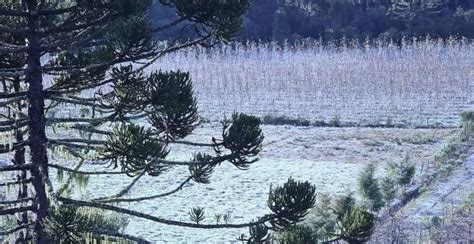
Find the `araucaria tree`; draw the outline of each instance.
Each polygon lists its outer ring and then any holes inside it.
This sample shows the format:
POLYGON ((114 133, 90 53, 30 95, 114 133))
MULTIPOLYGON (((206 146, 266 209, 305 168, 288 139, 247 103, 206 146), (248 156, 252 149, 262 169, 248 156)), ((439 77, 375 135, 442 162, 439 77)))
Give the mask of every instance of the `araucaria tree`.
MULTIPOLYGON (((206 143, 191 142, 182 140, 195 129, 200 120, 189 74, 178 70, 170 71, 147 70, 152 63, 159 63, 159 58, 168 53, 195 45, 213 45, 216 41, 230 41, 240 29, 243 15, 249 4, 248 0, 159 0, 164 7, 175 8, 176 20, 159 27, 150 25, 147 13, 152 0, 3 0, 0 4, 0 97, 1 113, 0 130, 3 140, 0 150, 10 162, 0 168, 4 174, 10 172, 14 177, 0 185, 13 187, 18 193, 1 202, 0 215, 13 216, 15 223, 10 229, 0 227, 0 234, 15 236, 17 242, 50 243, 62 238, 51 233, 65 233, 54 229, 57 223, 71 221, 63 217, 53 218, 62 213, 73 214, 83 226, 88 224, 77 210, 92 208, 116 212, 169 225, 197 228, 235 228, 250 227, 251 233, 249 240, 264 238, 268 230, 286 228, 301 220, 313 205, 315 188, 308 183, 290 180, 282 186, 272 188, 268 200, 269 214, 257 217, 254 222, 244 223, 209 224, 198 221, 185 223, 119 207, 121 202, 130 202, 164 197, 177 192, 192 181, 204 184, 209 182, 213 169, 223 163, 231 163, 239 169, 246 169, 257 160, 264 138, 257 118, 243 114, 235 114, 223 123, 222 131, 206 143), (84 183, 89 175, 128 175, 131 183, 124 189, 117 189, 117 193, 106 197, 92 199, 73 199, 69 193, 75 184, 84 183), (144 176, 161 177, 172 167, 189 167, 189 177, 172 191, 134 198, 126 197, 127 193, 133 191, 134 184, 144 176), (180 143, 198 147, 190 161, 171 161, 166 159, 169 144, 180 143), (185 41, 170 40, 164 43, 153 40, 154 33, 173 30, 177 33, 191 32, 192 39, 185 41), (73 166, 51 158, 53 152, 70 155, 77 163, 73 166), (90 160, 105 162, 110 166, 100 169, 94 167, 88 171, 81 169, 90 160), (51 182, 51 170, 69 176, 61 183, 51 182), (214 150, 212 154, 199 153, 199 147, 208 147, 214 150)), ((84 238, 91 233, 68 233, 82 229, 78 227, 66 230, 67 237, 84 238)))

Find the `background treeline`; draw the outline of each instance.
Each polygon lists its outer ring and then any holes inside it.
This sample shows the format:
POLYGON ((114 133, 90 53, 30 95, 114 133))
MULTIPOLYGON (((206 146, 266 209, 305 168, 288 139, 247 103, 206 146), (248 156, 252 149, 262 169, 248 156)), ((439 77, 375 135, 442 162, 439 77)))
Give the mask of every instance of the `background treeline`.
MULTIPOLYGON (((428 35, 435 37, 463 36, 470 38, 474 38, 474 0, 254 0, 244 19, 244 27, 239 37, 242 40, 296 40, 304 38, 321 38, 325 40, 340 39, 344 37, 349 39, 384 38, 398 40, 402 37, 424 36, 428 35)), ((159 24, 167 23, 175 13, 158 8, 160 4, 156 1, 156 9, 161 11, 152 11, 152 20, 159 24)), ((160 38, 165 38, 172 33, 166 33, 160 38)))

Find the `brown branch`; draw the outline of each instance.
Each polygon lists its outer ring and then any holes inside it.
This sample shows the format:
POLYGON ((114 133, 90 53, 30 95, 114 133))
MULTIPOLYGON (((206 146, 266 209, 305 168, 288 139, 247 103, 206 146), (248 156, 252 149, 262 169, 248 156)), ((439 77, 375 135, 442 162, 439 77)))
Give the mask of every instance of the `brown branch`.
POLYGON ((152 32, 160 32, 173 27, 177 25, 187 19, 183 18, 179 18, 174 21, 162 26, 158 27, 152 29, 152 32))
POLYGON ((13 54, 23 53, 27 51, 29 49, 28 47, 15 45, 4 43, 0 42, 0 53, 13 54))
POLYGON ((92 230, 87 232, 98 235, 104 235, 112 237, 116 237, 125 239, 133 241, 138 243, 139 244, 148 244, 152 243, 144 239, 137 237, 121 233, 110 231, 103 230, 103 231, 92 230))
POLYGON ((10 104, 25 100, 26 98, 26 96, 18 96, 13 98, 12 98, 6 101, 0 102, 0 108, 3 107, 10 105, 10 104))
MULTIPOLYGON (((50 123, 92 123, 92 124, 108 122, 113 121, 114 117, 110 116, 105 116, 107 117, 93 118, 46 118, 47 122, 50 123)), ((140 114, 138 115, 129 116, 122 118, 125 120, 131 120, 138 119, 142 118, 146 116, 146 114, 140 114)))
POLYGON ((171 195, 179 191, 188 183, 189 183, 192 178, 193 177, 188 177, 187 179, 182 182, 179 186, 172 190, 168 192, 151 196, 132 198, 123 198, 103 199, 105 200, 99 199, 93 199, 93 201, 97 201, 103 203, 110 203, 129 202, 134 202, 148 200, 154 199, 171 195))
MULTIPOLYGON (((0 99, 13 98, 21 97, 25 97, 27 94, 27 92, 25 91, 21 92, 9 93, 0 93, 0 99)), ((2 76, 2 72, 0 70, 0 76, 2 76)))
MULTIPOLYGON (((0 71, 0 77, 16 77, 24 75, 24 71, 0 71)), ((1 33, 1 29, 0 31, 1 33)))
POLYGON ((257 221, 248 223, 232 224, 201 224, 169 220, 135 211, 111 205, 95 202, 90 202, 86 201, 78 200, 62 197, 58 197, 58 200, 64 204, 79 206, 89 207, 101 209, 108 210, 133 216, 141 218, 168 225, 186 227, 193 228, 206 229, 229 228, 242 228, 246 227, 253 226, 267 222, 277 217, 277 216, 273 214, 264 216, 257 221))
POLYGON ((74 173, 76 174, 95 175, 106 175, 121 174, 125 174, 125 172, 117 171, 84 171, 76 170, 59 165, 53 164, 48 164, 48 166, 54 168, 68 172, 74 173))
MULTIPOLYGON (((171 47, 156 53, 154 57, 150 58, 154 55, 149 54, 145 56, 132 59, 126 60, 117 61, 105 64, 97 64, 93 66, 89 66, 88 68, 92 68, 107 67, 104 65, 112 65, 121 63, 126 62, 135 62, 141 59, 151 58, 139 68, 132 72, 142 71, 154 63, 160 58, 166 54, 172 52, 189 47, 197 45, 203 42, 211 37, 213 35, 209 35, 204 37, 199 38, 193 41, 171 47)), ((59 94, 79 92, 84 90, 91 89, 105 85, 113 81, 113 79, 107 79, 102 82, 95 84, 86 85, 81 87, 71 88, 62 88, 60 89, 56 87, 51 87, 45 90, 46 94, 59 94)), ((65 69, 67 70, 76 71, 81 72, 81 69, 75 68, 65 69)), ((63 69, 58 71, 64 71, 63 69)))
POLYGON ((17 142, 13 143, 11 148, 10 145, 8 145, 0 144, 0 154, 11 152, 19 149, 24 147, 28 145, 28 139, 27 141, 17 142))
POLYGON ((112 133, 113 132, 102 130, 101 130, 94 128, 94 127, 82 124, 75 124, 70 127, 72 129, 74 129, 89 132, 98 134, 107 135, 111 135, 112 133))
POLYGON ((78 6, 76 5, 74 6, 68 7, 66 8, 58 9, 42 10, 37 12, 37 15, 45 16, 54 15, 59 15, 67 13, 72 12, 78 9, 78 6))
POLYGON ((132 187, 136 184, 141 177, 144 176, 147 171, 146 170, 142 170, 142 172, 133 179, 133 181, 118 193, 110 196, 91 199, 92 201, 107 202, 108 202, 107 199, 115 199, 121 197, 130 191, 132 187))
POLYGON ((105 109, 110 109, 114 108, 112 106, 108 106, 98 103, 96 103, 80 99, 68 97, 50 96, 49 95, 48 99, 55 101, 72 104, 79 105, 89 106, 94 107, 105 109))
POLYGON ((22 184, 31 183, 32 181, 32 179, 28 179, 24 180, 16 181, 6 182, 0 183, 0 187, 13 185, 22 184))
POLYGON ((30 16, 30 13, 28 12, 19 11, 10 9, 5 9, 7 8, 0 7, 0 16, 8 16, 19 17, 23 17, 30 16))
POLYGON ((29 120, 22 120, 22 121, 15 123, 11 125, 6 125, 4 126, 0 125, 0 132, 2 132, 13 131, 28 125, 29 120))
POLYGON ((80 144, 64 142, 53 140, 49 139, 48 141, 50 145, 59 145, 64 146, 69 149, 82 149, 91 150, 95 150, 96 148, 95 146, 80 144))
POLYGON ((84 29, 92 26, 96 26, 106 24, 110 21, 110 18, 114 16, 112 13, 108 12, 104 14, 102 15, 104 16, 99 16, 96 20, 90 21, 86 23, 82 24, 68 25, 70 26, 64 25, 47 29, 43 31, 40 31, 39 34, 44 36, 52 34, 56 34, 66 32, 70 32, 84 29))
POLYGON ((24 164, 20 165, 14 165, 0 166, 0 172, 12 171, 23 170, 27 170, 32 168, 34 166, 31 164, 24 164))
POLYGON ((34 211, 36 209, 35 206, 27 206, 25 207, 10 208, 6 209, 0 209, 0 215, 10 215, 22 212, 30 211, 34 211))
MULTIPOLYGON (((60 195, 68 188, 72 181, 74 177, 72 176, 74 175, 69 175, 69 176, 65 183, 61 186, 57 192, 58 195, 60 195)), ((75 166, 73 170, 78 171, 80 168, 84 163, 85 162, 85 158, 81 158, 81 159, 77 165, 75 166)))
POLYGON ((33 198, 21 198, 23 199, 14 200, 10 200, 0 201, 0 205, 8 205, 22 203, 30 201, 32 201, 35 199, 33 198))
POLYGON ((12 234, 18 231, 29 227, 30 226, 34 224, 35 223, 28 223, 30 224, 26 224, 18 226, 8 230, 0 230, 0 236, 4 236, 12 234))

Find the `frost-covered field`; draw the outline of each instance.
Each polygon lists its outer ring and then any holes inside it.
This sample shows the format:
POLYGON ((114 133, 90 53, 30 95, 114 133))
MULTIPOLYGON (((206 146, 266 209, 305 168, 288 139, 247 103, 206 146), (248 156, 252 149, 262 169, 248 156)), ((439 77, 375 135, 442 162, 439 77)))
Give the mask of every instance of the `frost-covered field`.
POLYGON ((386 43, 359 48, 343 47, 323 47, 317 43, 307 44, 294 47, 279 47, 269 44, 252 44, 217 47, 210 50, 193 48, 168 55, 158 61, 150 70, 173 70, 178 69, 190 72, 202 115, 212 120, 221 119, 224 114, 228 115, 234 111, 239 111, 259 115, 283 115, 308 119, 314 121, 321 120, 328 121, 337 115, 343 122, 361 124, 402 124, 414 126, 423 126, 441 124, 445 126, 457 125, 459 112, 474 107, 474 44, 461 41, 451 41, 445 44, 437 41, 429 40, 404 45, 400 48, 386 43))
MULTIPOLYGON (((199 127, 186 141, 211 142, 212 136, 219 136, 220 128, 216 122, 236 111, 259 115, 282 115, 314 121, 328 121, 337 115, 343 123, 368 124, 402 124, 412 126, 425 126, 429 125, 458 126, 459 112, 474 108, 474 43, 450 42, 445 46, 433 40, 399 47, 382 45, 363 48, 346 48, 324 47, 317 44, 304 46, 279 48, 266 44, 215 48, 210 50, 191 49, 167 55, 150 67, 148 71, 178 69, 190 72, 201 115, 212 121, 199 127)), ((215 170, 209 185, 191 184, 172 196, 138 203, 124 204, 120 206, 175 220, 189 221, 188 211, 193 207, 205 207, 206 223, 215 223, 213 215, 231 213, 231 223, 242 223, 267 213, 266 201, 270 185, 282 184, 290 177, 309 181, 317 186, 317 191, 338 194, 356 190, 356 179, 361 169, 373 161, 378 165, 378 175, 383 174, 383 166, 389 161, 400 161, 408 154, 419 168, 428 163, 455 129, 331 128, 276 126, 264 125, 265 138, 261 159, 246 171, 241 171, 229 164, 223 164, 215 170)), ((248 230, 200 230, 172 227, 132 218, 126 232, 156 242, 187 243, 229 242, 248 230)), ((177 167, 158 177, 143 177, 132 190, 131 197, 167 192, 182 182, 187 175, 187 167, 177 167)), ((126 177, 91 176, 87 189, 74 188, 74 195, 86 199, 117 193, 131 180, 126 177)), ((202 149, 178 145, 172 147, 169 159, 190 159, 193 153, 202 149)), ((95 169, 102 166, 87 164, 82 170, 95 169)), ((65 114, 80 109, 61 108, 65 114)), ((65 159, 51 158, 53 162, 65 159)), ((55 180, 55 189, 61 183, 55 180)))
MULTIPOLYGON (((362 128, 328 128, 277 126, 262 126, 266 136, 260 161, 251 166, 248 171, 241 171, 229 164, 224 163, 215 170, 209 185, 190 184, 175 195, 159 199, 120 205, 128 208, 175 220, 189 221, 188 211, 193 207, 205 207, 206 223, 215 223, 213 215, 231 213, 231 223, 247 222, 258 216, 268 213, 266 202, 270 185, 283 184, 290 176, 300 180, 307 180, 316 185, 318 191, 333 194, 340 194, 350 191, 355 191, 356 179, 361 169, 370 162, 376 162, 380 170, 379 174, 383 174, 383 167, 386 162, 401 160, 408 153, 419 166, 431 160, 433 153, 441 149, 444 139, 456 131, 448 129, 378 129, 362 128)), ((247 233, 247 229, 199 230, 163 225, 139 219, 132 218, 126 232, 157 242, 186 243, 209 243, 233 241, 238 234, 247 233)), ((187 167, 177 167, 159 177, 145 177, 133 188, 130 196, 136 197, 162 193, 173 189, 187 177, 187 167)), ((131 180, 126 177, 112 177, 92 176, 86 190, 75 189, 76 195, 88 199, 118 192, 131 180)), ((201 126, 188 139, 192 141, 210 141, 210 137, 219 135, 219 124, 212 123, 201 126)), ((193 152, 201 149, 180 145, 172 147, 169 159, 190 159, 193 152)), ((88 165, 85 170, 100 166, 88 165)))

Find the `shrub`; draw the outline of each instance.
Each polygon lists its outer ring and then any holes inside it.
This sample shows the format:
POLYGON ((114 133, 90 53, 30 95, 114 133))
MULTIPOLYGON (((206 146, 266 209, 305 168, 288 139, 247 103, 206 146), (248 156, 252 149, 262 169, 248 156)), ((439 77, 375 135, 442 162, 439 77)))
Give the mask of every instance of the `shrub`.
POLYGON ((305 119, 299 118, 295 119, 287 117, 288 116, 276 116, 266 115, 262 117, 262 122, 263 124, 276 125, 284 125, 303 126, 309 126, 311 125, 310 121, 305 119))
POLYGON ((339 238, 349 243, 362 243, 367 242, 370 238, 373 232, 375 224, 374 218, 373 214, 358 206, 355 206, 339 218, 338 217, 337 225, 340 232, 339 238))
POLYGON ((341 127, 342 125, 341 121, 340 120, 339 116, 335 115, 334 118, 333 116, 329 122, 329 125, 335 127, 341 127))
POLYGON ((381 190, 383 194, 384 200, 386 203, 390 203, 396 196, 397 188, 397 182, 394 180, 389 176, 384 178, 383 179, 381 183, 381 190))
POLYGON ((461 113, 461 126, 462 124, 461 140, 464 141, 469 140, 471 136, 474 131, 474 111, 465 111, 461 113))
POLYGON ((76 207, 72 206, 62 206, 51 211, 50 216, 47 217, 44 224, 46 233, 51 242, 66 243, 81 243, 89 238, 94 238, 87 235, 89 233, 97 234, 111 232, 117 232, 124 229, 128 224, 128 219, 115 214, 109 215, 105 214, 104 211, 87 208, 76 207))
POLYGON ((381 193, 378 181, 374 176, 375 171, 375 167, 373 164, 369 164, 364 171, 360 174, 358 181, 358 190, 360 194, 364 199, 368 200, 370 206, 368 206, 371 210, 376 212, 380 210, 384 206, 382 193, 381 193))
POLYGON ((287 244, 309 244, 318 243, 317 241, 317 237, 315 231, 310 227, 306 225, 302 224, 303 225, 297 225, 288 229, 288 230, 279 233, 278 236, 278 243, 287 244))
POLYGON ((395 177, 397 184, 405 188, 407 186, 411 183, 414 177, 415 171, 415 165, 411 161, 408 155, 399 163, 389 163, 388 165, 390 174, 395 177))

